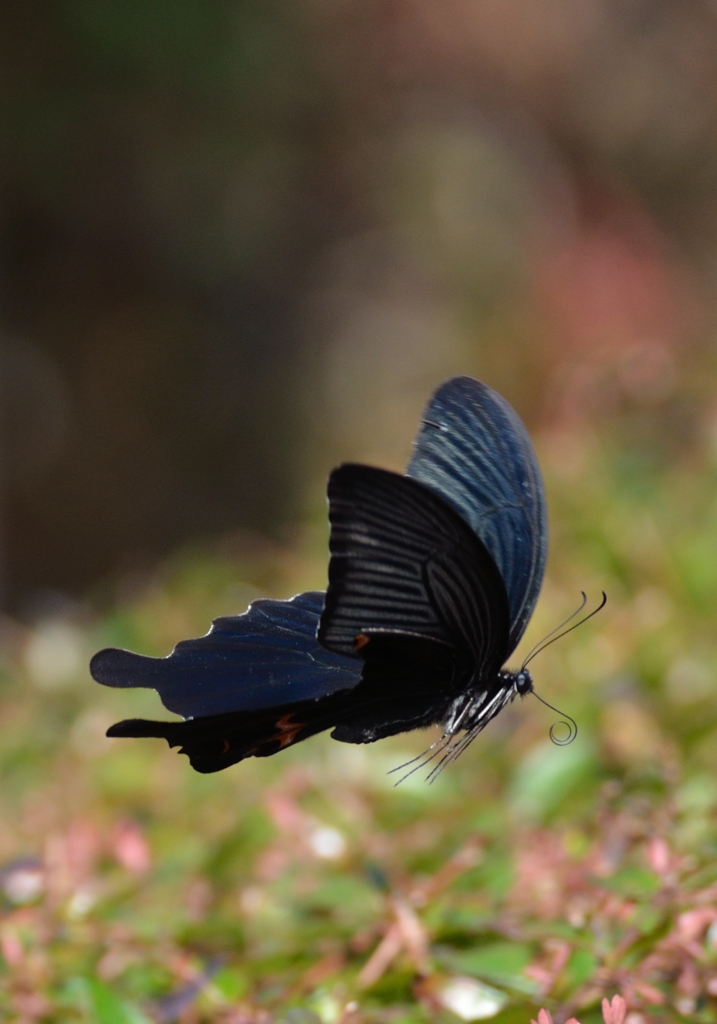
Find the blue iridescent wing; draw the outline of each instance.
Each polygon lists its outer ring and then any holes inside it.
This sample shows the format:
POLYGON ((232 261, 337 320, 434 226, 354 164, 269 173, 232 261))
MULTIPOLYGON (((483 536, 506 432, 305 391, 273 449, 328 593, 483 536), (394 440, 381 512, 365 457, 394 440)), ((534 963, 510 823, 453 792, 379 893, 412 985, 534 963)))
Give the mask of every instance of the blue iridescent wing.
POLYGON ((470 377, 457 377, 447 381, 438 388, 427 405, 407 474, 430 488, 455 509, 481 539, 495 561, 505 584, 510 606, 510 653, 515 649, 533 612, 542 582, 547 554, 547 516, 542 478, 533 447, 524 425, 506 400, 486 385, 470 377))
POLYGON ((90 671, 96 681, 112 687, 147 687, 157 690, 166 708, 187 718, 275 707, 300 701, 313 700, 356 686, 361 679, 362 661, 326 650, 317 643, 316 634, 324 600, 322 592, 306 592, 286 601, 262 599, 255 601, 243 615, 216 619, 206 636, 179 642, 169 657, 154 658, 112 648, 99 651, 91 660, 90 671))

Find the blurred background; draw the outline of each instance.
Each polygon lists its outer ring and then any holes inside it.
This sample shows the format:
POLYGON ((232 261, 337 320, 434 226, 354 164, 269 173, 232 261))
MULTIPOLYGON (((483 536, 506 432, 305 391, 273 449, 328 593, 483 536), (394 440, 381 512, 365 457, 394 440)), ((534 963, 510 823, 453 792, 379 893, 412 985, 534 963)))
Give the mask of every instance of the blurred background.
POLYGON ((681 459, 703 425, 711 388, 701 369, 710 358, 717 223, 717 24, 710 4, 581 0, 576 4, 413 0, 181 3, 54 2, 40 5, 8 1, 0 14, 4 137, 0 213, 1 581, 6 607, 22 611, 53 591, 79 597, 106 581, 144 570, 185 543, 246 529, 283 537, 317 505, 326 472, 338 459, 362 457, 403 465, 420 407, 437 381, 456 372, 474 373, 502 390, 534 428, 566 434, 618 424, 621 444, 658 458, 681 459))
MULTIPOLYGON (((522 1020, 551 997, 574 1012, 627 983, 605 967, 629 925, 658 942, 686 905, 663 898, 664 917, 635 925, 626 909, 693 867, 715 862, 717 794, 717 357, 717 8, 704 0, 548 0, 226 0, 208 5, 197 0, 5 0, 0 9, 0 601, 1 820, 0 996, 13 1020, 215 1020, 261 1024, 279 1006, 304 1006, 292 1024, 344 1021, 356 976, 393 918, 395 901, 475 839, 485 867, 443 906, 424 893, 423 941, 494 951, 461 972, 505 990, 500 998, 471 990, 487 1015, 522 1020), (391 789, 384 770, 423 745, 421 737, 356 749, 323 740, 204 779, 158 744, 107 742, 103 731, 115 718, 158 712, 153 694, 102 692, 86 675, 88 655, 109 642, 159 655, 263 593, 281 597, 326 583, 325 478, 338 461, 358 459, 403 469, 424 401, 444 377, 468 372, 503 392, 529 425, 545 474, 552 525, 547 585, 527 641, 532 642, 574 608, 580 589, 609 592, 608 610, 535 664, 539 690, 578 717, 581 737, 566 751, 549 747, 545 713, 525 705, 505 714, 438 785, 391 789), (595 953, 591 896, 562 889, 563 857, 602 879, 633 869, 598 925, 603 945, 595 953), (543 866, 504 873, 517 836, 543 866), (203 990, 219 971, 204 1004, 170 1002, 178 985, 203 990), (515 906, 543 931, 520 932, 515 906)), ((364 979, 369 1018, 414 1022, 470 1004, 412 984, 426 963, 404 935, 408 959, 364 979)), ((717 1020, 717 981, 678 961, 629 991, 635 1014, 663 1006, 717 1020)), ((717 932, 702 950, 708 967, 717 957, 717 932)), ((447 954, 435 978, 459 969, 447 954)))

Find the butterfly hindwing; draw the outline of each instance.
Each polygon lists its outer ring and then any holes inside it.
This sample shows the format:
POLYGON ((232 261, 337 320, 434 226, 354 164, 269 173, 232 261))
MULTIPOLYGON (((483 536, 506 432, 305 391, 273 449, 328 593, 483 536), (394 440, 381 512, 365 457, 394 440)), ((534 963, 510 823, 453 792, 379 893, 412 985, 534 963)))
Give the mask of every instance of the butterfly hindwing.
POLYGON ((495 561, 505 585, 511 609, 510 654, 522 636, 538 598, 547 557, 547 516, 542 480, 532 444, 523 424, 506 400, 482 382, 466 377, 457 377, 447 381, 437 389, 424 411, 422 424, 407 471, 408 476, 421 482, 443 498, 479 536, 495 561))
POLYGON ((361 649, 365 662, 361 683, 354 690, 345 693, 335 721, 332 738, 349 743, 367 743, 403 732, 432 725, 443 721, 452 702, 465 684, 468 671, 460 652, 449 645, 409 635, 375 632, 361 649))
POLYGON ((331 696, 318 701, 305 701, 285 706, 198 717, 184 721, 166 722, 135 719, 116 723, 106 732, 109 737, 149 737, 164 738, 171 747, 181 747, 180 752, 187 755, 193 768, 202 773, 210 773, 224 769, 250 756, 270 756, 333 725, 330 706, 331 696))
POLYGON ((445 645, 413 639, 409 643, 387 635, 374 638, 382 656, 365 664, 357 661, 363 672, 362 680, 353 688, 339 691, 317 699, 299 701, 278 706, 197 717, 183 721, 167 722, 132 719, 115 724, 107 731, 109 737, 163 737, 171 747, 179 746, 196 770, 203 773, 219 771, 248 757, 270 756, 331 727, 333 738, 349 743, 366 743, 410 729, 428 726, 442 719, 458 682, 455 674, 453 652, 445 645))
POLYGON ((360 651, 373 632, 407 634, 452 646, 471 658, 479 675, 497 671, 507 654, 509 614, 506 592, 499 572, 483 544, 452 508, 421 483, 381 469, 348 463, 331 473, 328 490, 331 528, 330 543, 329 585, 318 633, 319 642, 331 650, 345 655, 360 651))
POLYGON ((357 685, 361 676, 361 663, 352 658, 345 658, 320 646, 315 637, 324 600, 322 592, 306 592, 286 601, 263 599, 255 601, 243 615, 218 618, 205 636, 180 642, 168 657, 152 658, 113 648, 103 650, 94 656, 89 668, 98 682, 115 687, 149 687, 157 690, 166 708, 187 717, 216 715, 220 713, 272 707, 307 699, 314 699, 357 685))

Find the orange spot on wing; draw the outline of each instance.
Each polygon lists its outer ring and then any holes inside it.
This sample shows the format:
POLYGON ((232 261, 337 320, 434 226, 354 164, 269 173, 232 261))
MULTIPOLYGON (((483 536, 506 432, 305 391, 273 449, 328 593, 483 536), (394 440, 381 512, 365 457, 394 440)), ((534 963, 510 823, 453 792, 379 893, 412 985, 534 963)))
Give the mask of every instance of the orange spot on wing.
POLYGON ((223 742, 222 752, 225 753, 229 752, 230 748, 230 744, 228 739, 224 738, 222 742, 223 742))
POLYGON ((368 643, 370 638, 364 634, 360 634, 355 637, 354 643, 354 647, 357 651, 361 649, 368 643))
POLYGON ((280 743, 280 749, 283 749, 294 742, 304 723, 300 723, 292 722, 293 712, 283 716, 277 721, 276 725, 278 733, 271 739, 280 743))

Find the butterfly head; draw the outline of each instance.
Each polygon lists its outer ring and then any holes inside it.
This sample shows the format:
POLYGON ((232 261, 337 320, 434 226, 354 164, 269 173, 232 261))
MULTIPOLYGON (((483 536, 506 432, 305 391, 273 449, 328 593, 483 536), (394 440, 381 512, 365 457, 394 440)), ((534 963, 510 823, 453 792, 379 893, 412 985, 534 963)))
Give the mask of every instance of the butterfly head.
POLYGON ((533 692, 534 686, 531 674, 527 669, 523 668, 514 675, 514 685, 516 693, 522 697, 529 693, 533 692))

